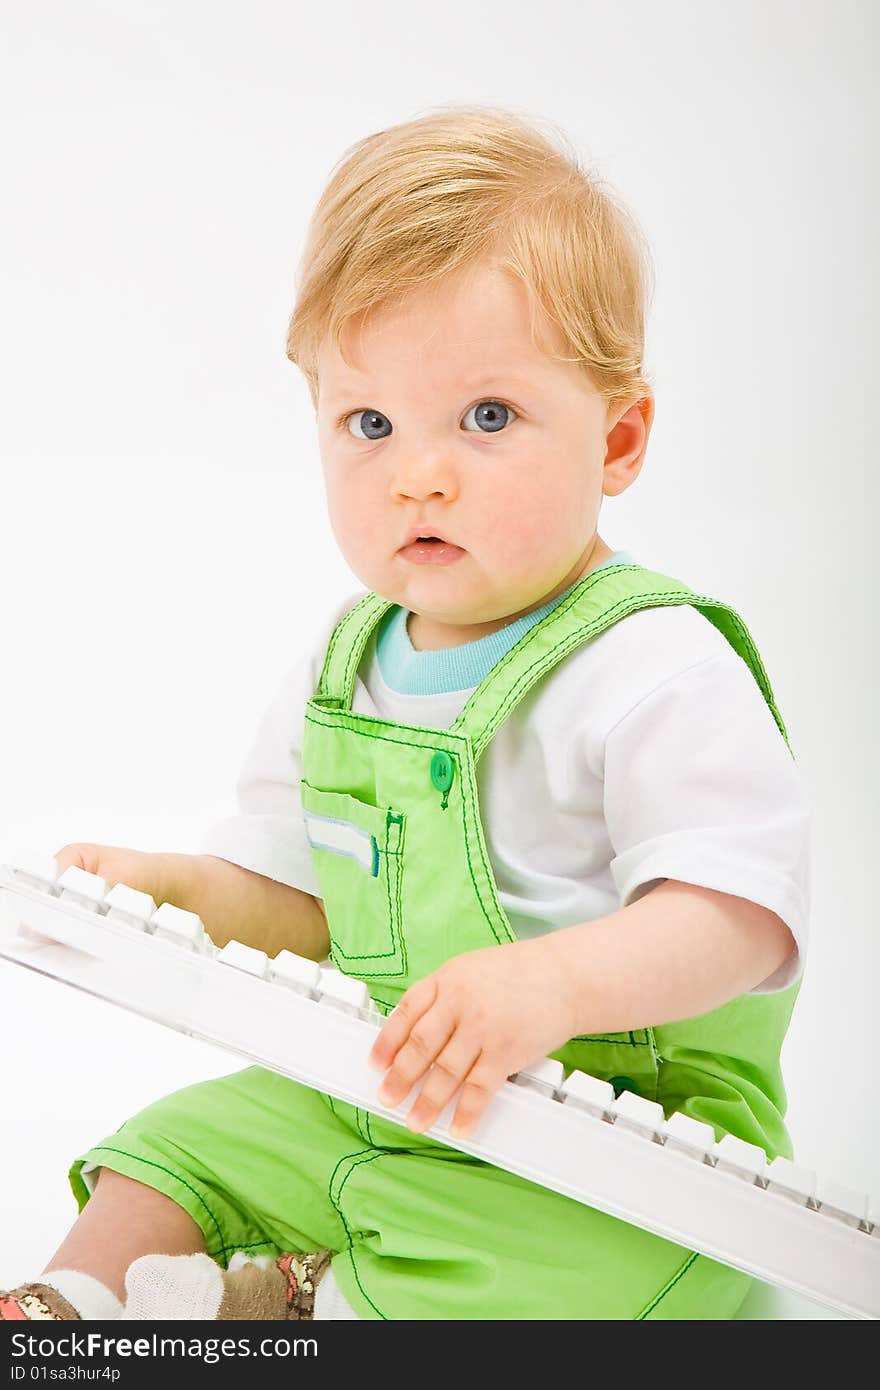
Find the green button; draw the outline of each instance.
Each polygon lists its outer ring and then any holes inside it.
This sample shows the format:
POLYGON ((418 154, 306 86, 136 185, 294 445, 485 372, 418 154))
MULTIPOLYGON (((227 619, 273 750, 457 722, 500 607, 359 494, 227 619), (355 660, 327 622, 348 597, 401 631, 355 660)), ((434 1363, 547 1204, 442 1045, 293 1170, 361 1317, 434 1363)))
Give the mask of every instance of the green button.
POLYGON ((619 1096, 623 1091, 630 1091, 638 1095, 638 1089, 633 1079, 626 1076, 616 1076, 609 1079, 615 1093, 615 1097, 619 1096))
POLYGON ((451 787, 454 775, 454 767, 451 757, 445 752, 436 752, 432 758, 430 771, 432 783, 438 790, 445 792, 451 787))

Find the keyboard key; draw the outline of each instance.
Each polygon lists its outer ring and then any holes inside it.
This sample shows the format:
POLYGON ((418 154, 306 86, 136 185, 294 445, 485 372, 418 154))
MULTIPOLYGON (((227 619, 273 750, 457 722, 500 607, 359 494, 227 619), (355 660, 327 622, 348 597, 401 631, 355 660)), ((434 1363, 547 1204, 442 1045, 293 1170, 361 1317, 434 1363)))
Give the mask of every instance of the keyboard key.
POLYGON ((21 850, 16 852, 4 866, 9 870, 14 879, 43 891, 52 893, 60 872, 58 861, 53 857, 26 850, 21 850))
POLYGON ((201 953, 207 953, 208 942, 202 921, 195 913, 187 911, 169 903, 163 903, 152 915, 150 922, 153 934, 158 938, 167 940, 176 945, 201 953))
POLYGON ((666 1147, 686 1154, 704 1161, 714 1159, 715 1133, 712 1126, 679 1112, 675 1112, 664 1123, 663 1129, 666 1136, 666 1147))
POLYGON ((660 1143, 664 1130, 664 1116, 662 1106, 656 1102, 640 1096, 631 1091, 622 1091, 613 1102, 612 1109, 615 1124, 631 1130, 660 1143))
POLYGON ((816 1179, 815 1171, 804 1168, 779 1155, 770 1163, 766 1171, 766 1175, 769 1189, 803 1205, 815 1205, 816 1179))
POLYGON ((573 1071, 564 1079, 559 1088, 560 1100, 584 1110, 597 1118, 610 1121, 614 1099, 614 1091, 609 1082, 580 1071, 573 1071))
POLYGON ((107 920, 143 931, 148 931, 151 918, 156 911, 156 903, 150 895, 123 884, 117 884, 106 894, 107 920))
POLYGON ((267 954, 259 949, 253 948, 235 940, 231 940, 217 953, 216 960, 221 964, 227 965, 262 979, 267 978, 269 961, 267 954))
POLYGON ((317 962, 284 949, 269 961, 269 976, 270 980, 312 998, 316 997, 320 982, 321 968, 317 962))
POLYGON ((321 1000, 347 1014, 358 1016, 369 1011, 370 1001, 369 991, 365 983, 346 975, 334 968, 320 968, 319 989, 321 1000))
POLYGON ((867 1193, 856 1191, 830 1178, 817 1175, 816 1196, 820 1211, 857 1228, 867 1226, 869 1211, 869 1198, 867 1193))
POLYGON ((552 1097, 561 1085, 564 1078, 563 1064, 558 1060, 545 1057, 528 1066, 521 1069, 510 1078, 518 1085, 537 1090, 544 1094, 552 1097))
POLYGON ((759 1181, 761 1185, 766 1185, 767 1155, 761 1147, 744 1141, 737 1137, 727 1134, 722 1137, 715 1146, 716 1166, 721 1170, 745 1177, 752 1181, 759 1181))
POLYGON ((60 900, 69 901, 94 912, 99 912, 107 892, 107 884, 103 878, 85 871, 78 867, 71 865, 63 871, 57 880, 57 887, 60 891, 60 900))

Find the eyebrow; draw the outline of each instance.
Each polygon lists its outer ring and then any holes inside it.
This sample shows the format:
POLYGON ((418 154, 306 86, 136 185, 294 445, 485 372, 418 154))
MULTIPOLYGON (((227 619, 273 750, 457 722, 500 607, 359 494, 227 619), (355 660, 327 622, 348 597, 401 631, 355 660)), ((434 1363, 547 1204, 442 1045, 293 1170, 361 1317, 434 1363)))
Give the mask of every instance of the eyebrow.
POLYGON ((529 387, 533 385, 535 378, 523 376, 519 374, 497 369, 478 378, 474 385, 474 389, 485 389, 496 384, 505 384, 520 387, 529 387))
MULTIPOLYGON (((476 391, 485 390, 495 386, 511 386, 517 389, 534 387, 535 378, 516 373, 495 369, 490 373, 483 373, 474 383, 464 383, 464 389, 476 391)), ((325 398, 333 402, 352 395, 361 394, 367 387, 352 383, 338 387, 325 398)))

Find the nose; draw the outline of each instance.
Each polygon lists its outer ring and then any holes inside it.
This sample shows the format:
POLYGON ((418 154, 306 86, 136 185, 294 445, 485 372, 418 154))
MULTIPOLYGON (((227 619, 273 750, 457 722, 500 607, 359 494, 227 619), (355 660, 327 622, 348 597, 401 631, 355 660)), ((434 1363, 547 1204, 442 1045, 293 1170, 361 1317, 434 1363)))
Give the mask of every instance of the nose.
POLYGON ((429 446, 425 448, 411 447, 406 451, 406 456, 394 464, 391 480, 391 491, 394 499, 422 501, 438 496, 451 500, 457 497, 459 489, 457 470, 449 455, 449 451, 429 446))

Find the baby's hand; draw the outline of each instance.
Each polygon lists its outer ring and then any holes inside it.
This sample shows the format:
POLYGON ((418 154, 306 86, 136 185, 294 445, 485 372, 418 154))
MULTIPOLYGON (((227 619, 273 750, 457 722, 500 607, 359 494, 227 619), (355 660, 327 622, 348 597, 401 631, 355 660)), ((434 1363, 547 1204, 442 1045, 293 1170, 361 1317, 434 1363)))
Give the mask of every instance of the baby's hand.
POLYGON ((166 900, 163 895, 166 887, 165 856, 158 853, 148 853, 125 848, 88 843, 70 843, 55 854, 61 871, 73 865, 104 879, 109 887, 122 883, 150 895, 158 905, 166 900))
POLYGON ((573 1026, 565 979, 550 937, 484 948, 451 958, 438 970, 409 987, 383 1025, 367 1059, 379 1071, 391 1067, 378 1092, 379 1101, 392 1107, 400 1103, 423 1074, 428 1075, 405 1121, 410 1130, 421 1131, 431 1127, 460 1085, 464 1083, 449 1131, 455 1138, 471 1135, 493 1094, 512 1073, 557 1049, 572 1036, 573 1026))

